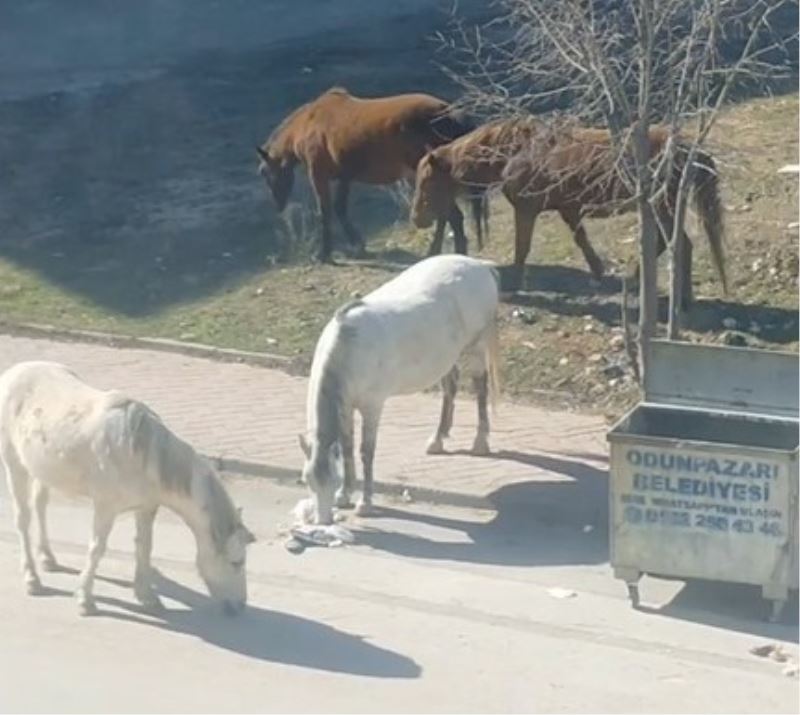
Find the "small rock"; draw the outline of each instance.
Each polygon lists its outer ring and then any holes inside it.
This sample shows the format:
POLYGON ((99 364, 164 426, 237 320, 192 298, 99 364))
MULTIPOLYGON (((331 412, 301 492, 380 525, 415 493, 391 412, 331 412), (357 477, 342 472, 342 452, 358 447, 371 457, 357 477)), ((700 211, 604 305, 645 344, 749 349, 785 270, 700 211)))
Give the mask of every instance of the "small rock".
POLYGON ((584 332, 594 332, 595 328, 593 324, 591 323, 587 323, 584 327, 584 332))
POLYGON ((353 299, 360 299, 362 296, 361 292, 355 290, 350 293, 350 297, 353 299))
POLYGON ((731 330, 723 332, 722 339, 723 344, 735 347, 747 347, 749 343, 748 337, 746 334, 736 331, 731 330))
POLYGON ((604 357, 602 353, 596 353, 591 355, 588 359, 589 362, 593 363, 597 363, 602 361, 604 357))
POLYGON ((559 599, 567 599, 572 598, 577 596, 577 594, 574 590, 558 587, 553 587, 548 589, 548 593, 551 597, 559 599))
POLYGON ((730 329, 735 329, 737 326, 737 321, 731 317, 727 317, 722 320, 722 324, 725 328, 730 329))
POLYGON ((621 364, 618 363, 609 365, 603 368, 603 372, 606 377, 611 378, 619 378, 623 376, 625 371, 621 364))
POLYGON ((609 343, 612 349, 616 350, 620 350, 624 348, 625 340, 622 335, 614 335, 611 339, 609 343))
POLYGON ((619 378, 613 378, 608 381, 608 386, 613 388, 619 384, 619 378))
POLYGON ((264 289, 265 288, 261 287, 255 290, 255 296, 262 296, 264 293, 264 289))
POLYGON ((558 363, 561 366, 566 366, 569 362, 569 358, 565 356, 560 359, 558 363))
POLYGON ((763 259, 760 259, 760 258, 753 261, 751 268, 753 272, 757 272, 758 271, 763 267, 763 259))
POLYGON ((755 646, 749 649, 750 653, 758 657, 767 657, 771 655, 773 651, 777 648, 776 644, 766 644, 759 646, 755 646))
POLYGON ((275 345, 279 342, 278 341, 277 339, 270 337, 266 337, 265 342, 269 345, 275 345))
POLYGON ((302 290, 307 292, 316 290, 316 286, 312 284, 308 283, 304 285, 303 286, 302 290))
POLYGON ((190 342, 196 340, 197 336, 194 332, 184 332, 179 335, 179 340, 186 341, 190 342))

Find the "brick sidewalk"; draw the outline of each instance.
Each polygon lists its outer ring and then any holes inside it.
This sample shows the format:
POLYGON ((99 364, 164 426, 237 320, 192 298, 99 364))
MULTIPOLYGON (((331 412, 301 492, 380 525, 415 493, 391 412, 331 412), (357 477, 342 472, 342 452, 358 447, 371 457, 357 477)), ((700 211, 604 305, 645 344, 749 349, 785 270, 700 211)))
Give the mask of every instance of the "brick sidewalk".
MULTIPOLYGON (((222 459, 226 470, 295 480, 303 461, 296 437, 305 427, 306 380, 276 370, 207 360, 171 353, 15 337, 0 335, 0 371, 22 360, 52 360, 66 364, 94 386, 120 389, 150 404, 176 432, 208 456, 222 459)), ((387 404, 378 437, 376 468, 377 491, 397 491, 407 487, 419 498, 439 498, 447 502, 480 505, 499 488, 522 481, 570 482, 598 476, 606 467, 605 423, 602 418, 547 411, 531 407, 501 403, 493 420, 491 441, 494 457, 475 458, 463 453, 432 457, 424 454, 425 445, 438 420, 440 403, 434 394, 393 397, 387 404)), ((469 449, 475 430, 476 418, 474 402, 465 398, 457 403, 452 437, 445 446, 455 452, 469 449)), ((591 485, 592 499, 603 494, 605 486, 591 485)))

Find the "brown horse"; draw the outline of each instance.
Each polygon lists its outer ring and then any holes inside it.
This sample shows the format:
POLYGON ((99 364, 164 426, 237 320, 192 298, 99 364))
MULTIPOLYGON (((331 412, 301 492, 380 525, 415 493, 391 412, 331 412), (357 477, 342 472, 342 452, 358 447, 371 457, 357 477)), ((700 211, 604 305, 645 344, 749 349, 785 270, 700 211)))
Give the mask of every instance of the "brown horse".
MULTIPOLYGON (((516 235, 513 289, 521 287, 536 218, 543 211, 556 210, 568 225, 594 276, 598 279, 603 276, 603 264, 589 243, 583 224, 584 217, 605 217, 633 209, 632 192, 615 169, 610 135, 607 130, 583 128, 549 127, 531 120, 512 120, 482 127, 450 144, 430 152, 418 165, 412 217, 416 225, 423 227, 448 207, 461 187, 467 184, 484 186, 499 185, 514 209, 516 235)), ((715 164, 710 154, 702 151, 696 155, 692 186, 694 203, 708 237, 713 259, 725 291, 727 287, 723 248, 723 216, 715 164)), ((677 153, 672 176, 657 207, 659 223, 667 236, 672 235, 673 211, 686 146, 684 152, 677 153)), ((683 304, 688 305, 692 299, 691 276, 692 244, 684 231, 684 287, 683 304)), ((666 127, 653 127, 649 134, 651 158, 656 159, 662 155, 670 133, 666 127)), ((659 255, 667 245, 659 236, 659 255)))
MULTIPOLYGON (((321 246, 317 258, 329 262, 332 253, 331 214, 335 213, 352 247, 363 255, 364 241, 347 216, 348 193, 352 182, 385 185, 413 177, 417 164, 429 149, 453 140, 471 129, 464 120, 458 118, 445 101, 426 94, 409 94, 370 99, 355 98, 342 88, 332 88, 288 116, 257 151, 260 158, 259 173, 265 178, 279 211, 285 208, 292 189, 294 169, 298 162, 305 166, 316 198, 321 221, 321 246), (330 185, 333 181, 339 181, 332 202, 330 185)), ((440 244, 446 221, 452 226, 456 251, 466 254, 466 240, 463 227, 463 215, 454 202, 435 229, 440 244)), ((472 206, 480 229, 480 203, 475 201, 472 206)))

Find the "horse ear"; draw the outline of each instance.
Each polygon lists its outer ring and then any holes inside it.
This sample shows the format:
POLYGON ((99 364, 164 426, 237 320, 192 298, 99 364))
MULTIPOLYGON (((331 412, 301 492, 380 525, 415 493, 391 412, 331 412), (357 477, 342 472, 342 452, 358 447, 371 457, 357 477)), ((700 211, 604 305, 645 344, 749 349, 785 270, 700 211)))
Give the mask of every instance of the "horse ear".
POLYGON ((311 449, 304 435, 300 434, 299 433, 298 438, 301 450, 307 459, 310 459, 311 455, 311 449))

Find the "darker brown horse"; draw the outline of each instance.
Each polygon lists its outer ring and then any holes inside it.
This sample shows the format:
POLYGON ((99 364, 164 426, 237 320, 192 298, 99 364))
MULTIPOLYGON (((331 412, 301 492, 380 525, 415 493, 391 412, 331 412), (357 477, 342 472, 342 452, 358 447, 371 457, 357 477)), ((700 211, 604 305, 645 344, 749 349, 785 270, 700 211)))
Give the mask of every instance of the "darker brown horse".
MULTIPOLYGON (((321 222, 321 244, 318 254, 319 260, 330 261, 332 252, 331 217, 335 212, 352 248, 363 255, 364 241, 346 214, 351 182, 385 185, 414 176, 417 164, 429 149, 450 141, 466 133, 472 127, 456 116, 445 101, 425 94, 410 94, 371 99, 356 98, 342 88, 332 88, 289 115, 257 150, 261 160, 259 171, 268 184, 279 211, 285 208, 293 186, 294 167, 300 162, 305 166, 316 198, 321 222), (338 181, 334 197, 331 201, 331 183, 338 181)), ((436 226, 436 235, 441 243, 446 221, 453 228, 456 251, 466 253, 466 245, 462 214, 454 202, 436 226)), ((472 205, 480 229, 480 204, 477 199, 472 205)))
MULTIPOLYGON (((599 279, 603 274, 603 264, 589 243, 583 224, 585 217, 604 217, 634 209, 632 193, 615 169, 610 135, 607 130, 569 127, 552 128, 531 119, 500 122, 482 127, 450 144, 431 152, 419 163, 411 219, 422 228, 447 208, 463 185, 484 186, 498 185, 514 208, 516 241, 512 289, 521 288, 536 218, 543 211, 556 210, 568 225, 594 276, 599 279)), ((723 245, 723 216, 715 164, 710 154, 702 151, 696 155, 692 186, 694 203, 708 237, 713 260, 726 291, 723 245)), ((681 173, 681 157, 686 155, 686 146, 679 143, 672 175, 656 208, 660 225, 667 236, 671 236, 675 198, 681 173)), ((685 231, 680 239, 684 242, 684 306, 692 301, 691 271, 692 245, 685 231)), ((670 132, 665 127, 653 127, 649 133, 651 157, 655 160, 662 156, 670 132)), ((666 242, 660 236, 659 253, 663 252, 666 242)))

